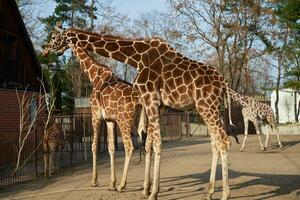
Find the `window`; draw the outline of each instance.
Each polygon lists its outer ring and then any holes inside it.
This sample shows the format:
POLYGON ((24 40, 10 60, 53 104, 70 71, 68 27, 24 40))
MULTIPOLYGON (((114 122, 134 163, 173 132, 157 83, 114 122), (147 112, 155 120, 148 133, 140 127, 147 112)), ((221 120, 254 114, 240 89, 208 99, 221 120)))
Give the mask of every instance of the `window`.
POLYGON ((36 114, 37 116, 37 103, 36 98, 32 98, 30 104, 30 121, 31 123, 34 118, 36 114))

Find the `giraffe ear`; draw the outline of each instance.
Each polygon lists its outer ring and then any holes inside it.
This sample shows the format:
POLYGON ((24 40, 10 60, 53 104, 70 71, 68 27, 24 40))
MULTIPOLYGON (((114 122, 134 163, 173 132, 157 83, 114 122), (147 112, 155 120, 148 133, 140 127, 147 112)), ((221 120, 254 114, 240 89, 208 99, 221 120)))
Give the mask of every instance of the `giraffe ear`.
POLYGON ((54 30, 55 30, 60 33, 63 33, 62 25, 62 21, 60 21, 56 22, 56 25, 54 26, 54 30))
POLYGON ((62 21, 57 21, 55 26, 61 29, 62 29, 62 21))

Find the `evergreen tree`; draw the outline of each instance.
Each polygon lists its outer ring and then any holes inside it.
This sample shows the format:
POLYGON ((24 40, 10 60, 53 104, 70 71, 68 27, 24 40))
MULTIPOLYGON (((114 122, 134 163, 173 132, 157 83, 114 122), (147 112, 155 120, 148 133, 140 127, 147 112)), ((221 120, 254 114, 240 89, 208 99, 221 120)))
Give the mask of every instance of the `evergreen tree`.
MULTIPOLYGON (((71 73, 80 70, 78 62, 73 62, 77 59, 71 54, 66 54, 67 56, 58 57, 58 56, 54 54, 50 54, 48 58, 44 58, 40 60, 43 65, 49 72, 49 78, 52 82, 53 89, 53 93, 56 99, 56 110, 60 110, 64 113, 72 113, 74 106, 74 97, 86 96, 88 95, 83 93, 87 90, 80 88, 88 86, 87 79, 83 76, 75 77, 84 83, 79 88, 73 85, 72 78, 69 76, 75 75, 71 73), (74 91, 77 89, 79 91, 74 91), (82 91, 84 92, 77 92, 82 91)), ((53 28, 57 22, 62 22, 63 26, 70 28, 76 28, 93 30, 93 20, 97 18, 94 14, 97 8, 94 5, 95 0, 88 1, 86 0, 55 0, 56 4, 56 7, 53 14, 48 17, 40 19, 45 26, 45 32, 48 32, 48 36, 45 42, 49 41, 50 35, 53 30, 53 28)))

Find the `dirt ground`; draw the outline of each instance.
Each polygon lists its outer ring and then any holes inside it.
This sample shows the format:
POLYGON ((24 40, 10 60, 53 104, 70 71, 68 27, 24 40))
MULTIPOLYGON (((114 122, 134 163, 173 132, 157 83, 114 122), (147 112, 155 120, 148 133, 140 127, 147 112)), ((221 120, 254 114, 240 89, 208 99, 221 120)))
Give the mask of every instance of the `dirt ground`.
MULTIPOLYGON (((274 200, 293 200, 300 199, 300 136, 281 136, 284 149, 278 149, 276 143, 275 136, 270 138, 271 145, 269 151, 263 152, 259 149, 258 140, 255 135, 250 135, 244 152, 239 151, 240 146, 233 141, 230 153, 229 164, 229 171, 231 194, 231 199, 242 200, 252 199, 261 200, 267 199, 274 200)), ((79 167, 67 170, 50 179, 43 178, 10 187, 7 191, 0 194, 0 199, 10 199, 53 200, 59 199, 70 200, 86 200, 127 199, 129 200, 142 199, 141 192, 141 186, 143 185, 144 169, 144 161, 139 165, 135 163, 138 159, 137 150, 134 154, 129 171, 127 186, 124 192, 120 193, 108 191, 110 176, 109 160, 104 159, 98 164, 100 187, 90 187, 91 175, 91 166, 79 167)), ((195 199, 200 199, 203 195, 207 186, 209 178, 211 157, 210 142, 209 138, 192 138, 179 141, 164 143, 162 160, 159 199, 186 199, 190 200, 195 199)), ((121 179, 124 157, 122 156, 123 152, 117 152, 116 167, 117 178, 121 179)), ((216 187, 216 192, 213 197, 215 199, 220 199, 222 192, 221 169, 219 166, 218 171, 216 187)))

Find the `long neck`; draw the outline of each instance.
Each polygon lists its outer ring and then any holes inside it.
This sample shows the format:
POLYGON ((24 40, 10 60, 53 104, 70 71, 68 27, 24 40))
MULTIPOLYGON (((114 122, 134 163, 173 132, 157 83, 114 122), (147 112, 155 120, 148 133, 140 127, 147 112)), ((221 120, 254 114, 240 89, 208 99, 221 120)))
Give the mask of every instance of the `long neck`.
POLYGON ((90 57, 87 53, 82 47, 73 45, 69 45, 73 52, 73 53, 76 57, 80 63, 81 68, 82 68, 87 75, 88 75, 89 79, 94 86, 98 86, 101 85, 107 80, 113 76, 112 73, 112 71, 106 66, 98 63, 90 57))
POLYGON ((247 97, 240 94, 236 92, 230 88, 228 91, 229 91, 229 94, 231 98, 234 102, 238 103, 242 106, 244 107, 246 106, 250 103, 250 99, 247 97))
POLYGON ((66 33, 68 38, 67 41, 73 43, 78 46, 78 45, 82 46, 86 50, 92 51, 100 55, 105 57, 109 57, 119 61, 130 65, 136 68, 140 68, 147 65, 152 64, 160 55, 164 54, 168 51, 174 52, 174 49, 172 48, 166 43, 157 38, 149 40, 137 40, 125 39, 117 36, 105 35, 87 32, 81 30, 73 29, 69 29, 66 33))

